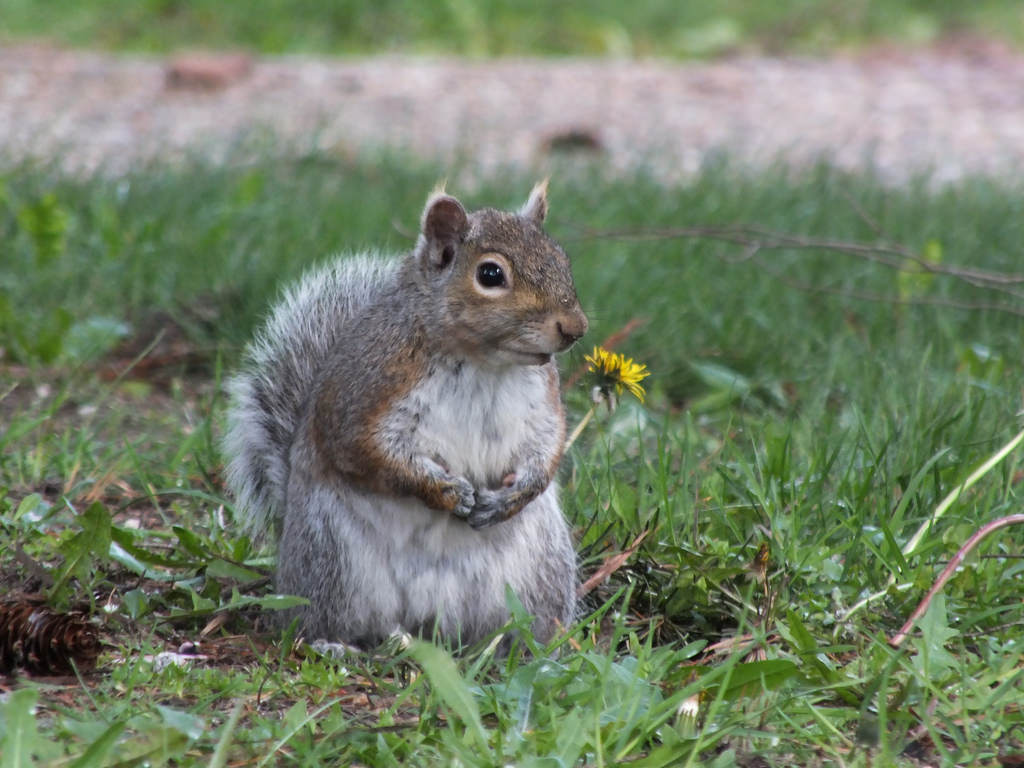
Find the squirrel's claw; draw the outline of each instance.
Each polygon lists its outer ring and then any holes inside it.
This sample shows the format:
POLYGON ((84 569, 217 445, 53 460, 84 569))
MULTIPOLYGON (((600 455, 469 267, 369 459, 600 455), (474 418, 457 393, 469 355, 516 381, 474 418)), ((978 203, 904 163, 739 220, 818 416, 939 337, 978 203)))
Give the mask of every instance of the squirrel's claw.
POLYGON ((507 520, 519 511, 514 493, 510 493, 509 488, 503 488, 499 490, 483 489, 476 491, 476 499, 472 510, 466 519, 470 526, 476 530, 484 529, 507 520))
POLYGON ((452 514, 462 519, 468 519, 472 514, 476 501, 476 493, 471 483, 463 477, 454 476, 449 478, 445 491, 446 495, 454 496, 454 505, 451 509, 452 514))

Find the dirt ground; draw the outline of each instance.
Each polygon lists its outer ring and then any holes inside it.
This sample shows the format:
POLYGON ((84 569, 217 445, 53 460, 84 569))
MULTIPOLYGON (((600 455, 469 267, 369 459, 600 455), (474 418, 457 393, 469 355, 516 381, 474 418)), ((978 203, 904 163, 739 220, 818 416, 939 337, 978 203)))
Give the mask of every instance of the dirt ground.
POLYGON ((444 162, 458 159, 484 171, 510 164, 542 163, 553 147, 595 155, 615 170, 646 163, 666 177, 690 174, 709 156, 726 149, 743 163, 802 162, 823 156, 848 169, 872 166, 893 181, 926 169, 939 182, 972 173, 1015 174, 1024 164, 1024 54, 987 42, 971 41, 908 51, 881 48, 827 59, 745 57, 698 63, 575 59, 471 61, 451 59, 266 57, 200 54, 155 58, 63 50, 39 44, 0 49, 0 152, 10 158, 59 154, 70 168, 125 170, 145 158, 174 157, 196 151, 220 157, 239 145, 320 150, 348 154, 381 148, 399 148, 444 162))

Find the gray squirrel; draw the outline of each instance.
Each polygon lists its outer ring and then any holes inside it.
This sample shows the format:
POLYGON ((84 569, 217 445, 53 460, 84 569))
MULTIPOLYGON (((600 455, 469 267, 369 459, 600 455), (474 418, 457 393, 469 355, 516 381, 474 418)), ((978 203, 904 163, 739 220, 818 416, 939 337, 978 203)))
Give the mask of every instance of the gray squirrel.
POLYGON ((310 605, 294 610, 306 637, 372 647, 397 630, 472 644, 508 621, 507 586, 534 617, 533 634, 543 642, 574 617, 577 570, 569 528, 561 513, 555 476, 565 443, 565 420, 554 354, 568 349, 587 329, 565 252, 541 229, 548 210, 546 181, 536 186, 518 213, 485 208, 469 213, 457 199, 439 190, 426 201, 416 246, 401 259, 355 254, 306 275, 286 293, 246 351, 242 371, 229 382, 228 430, 224 441, 228 480, 248 532, 278 538, 277 591, 307 597, 310 605))

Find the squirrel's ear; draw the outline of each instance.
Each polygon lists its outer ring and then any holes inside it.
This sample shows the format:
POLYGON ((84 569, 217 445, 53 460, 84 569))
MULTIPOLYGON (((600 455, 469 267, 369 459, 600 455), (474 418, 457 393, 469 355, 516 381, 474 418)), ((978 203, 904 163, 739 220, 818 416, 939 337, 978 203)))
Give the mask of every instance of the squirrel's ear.
POLYGON ((428 240, 439 240, 446 241, 460 239, 468 229, 468 223, 467 212, 461 203, 454 197, 443 193, 439 193, 431 196, 424 209, 421 225, 422 232, 428 240))
POLYGON ((536 184, 532 190, 527 201, 520 210, 520 215, 526 218, 533 220, 538 225, 542 224, 546 217, 548 211, 547 192, 549 179, 546 179, 536 184))
POLYGON ((423 212, 421 223, 422 236, 431 262, 438 266, 446 266, 454 256, 453 246, 461 240, 469 228, 467 213, 462 204, 454 197, 439 191, 429 198, 423 212))

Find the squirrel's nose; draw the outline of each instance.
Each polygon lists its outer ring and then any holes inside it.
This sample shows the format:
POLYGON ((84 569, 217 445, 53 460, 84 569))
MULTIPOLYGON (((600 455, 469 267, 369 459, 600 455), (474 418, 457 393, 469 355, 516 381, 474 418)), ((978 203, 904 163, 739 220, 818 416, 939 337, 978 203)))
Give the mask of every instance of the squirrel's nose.
POLYGON ((556 321, 556 328, 560 336, 565 347, 571 346, 575 342, 584 335, 587 329, 587 322, 585 316, 581 314, 577 317, 566 317, 556 321))

